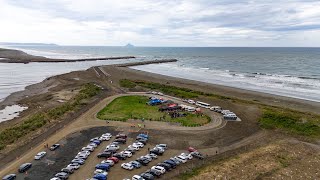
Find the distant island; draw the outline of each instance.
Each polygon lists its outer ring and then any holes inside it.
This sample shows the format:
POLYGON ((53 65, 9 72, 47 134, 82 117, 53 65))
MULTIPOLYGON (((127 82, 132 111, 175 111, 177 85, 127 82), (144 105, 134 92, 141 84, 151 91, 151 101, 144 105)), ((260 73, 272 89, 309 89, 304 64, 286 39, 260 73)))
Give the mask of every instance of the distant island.
POLYGON ((136 47, 130 43, 129 43, 124 47, 136 47))

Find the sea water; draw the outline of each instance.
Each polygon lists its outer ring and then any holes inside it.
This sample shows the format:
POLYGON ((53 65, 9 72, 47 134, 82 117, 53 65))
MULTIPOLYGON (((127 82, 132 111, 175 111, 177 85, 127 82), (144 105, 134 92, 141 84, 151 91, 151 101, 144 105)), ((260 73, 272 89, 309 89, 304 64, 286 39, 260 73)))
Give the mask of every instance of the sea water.
MULTIPOLYGON (((155 64, 131 67, 134 69, 176 77, 239 88, 303 99, 320 102, 320 48, 262 48, 202 47, 134 47, 130 48, 122 47, 80 46, 16 46, 14 48, 23 50, 30 54, 56 58, 78 58, 91 57, 114 56, 126 56, 130 55, 138 57, 135 61, 142 61, 169 58, 179 59, 177 63, 155 64)), ((26 86, 34 83, 39 82, 47 77, 72 71, 84 69, 97 65, 128 62, 132 60, 120 60, 118 61, 80 62, 70 63, 41 63, 19 64, 0 64, 0 98, 4 98, 9 94, 18 90, 22 90, 26 86)))

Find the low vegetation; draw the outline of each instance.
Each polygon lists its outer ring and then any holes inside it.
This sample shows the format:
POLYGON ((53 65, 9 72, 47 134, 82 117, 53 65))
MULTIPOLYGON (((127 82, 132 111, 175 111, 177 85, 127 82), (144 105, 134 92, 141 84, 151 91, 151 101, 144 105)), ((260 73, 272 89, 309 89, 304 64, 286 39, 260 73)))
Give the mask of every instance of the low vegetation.
POLYGON ((12 127, 6 129, 0 132, 0 150, 5 148, 8 145, 13 143, 22 137, 32 132, 37 130, 49 122, 53 120, 58 119, 67 113, 75 110, 81 107, 83 102, 88 99, 98 94, 101 89, 91 83, 83 86, 78 94, 69 102, 67 102, 59 106, 49 110, 45 112, 40 112, 30 116, 28 119, 12 127))
POLYGON ((153 90, 157 90, 167 94, 183 98, 197 98, 201 96, 207 97, 211 97, 219 99, 231 100, 235 102, 254 104, 258 105, 261 109, 263 113, 259 121, 261 127, 263 128, 270 129, 277 128, 296 135, 301 135, 311 137, 320 137, 320 116, 318 115, 302 112, 292 110, 278 107, 273 107, 264 105, 257 101, 250 101, 233 98, 228 97, 210 93, 206 93, 185 88, 178 87, 162 84, 150 82, 142 81, 134 81, 125 79, 120 81, 120 85, 126 84, 130 84, 130 89, 138 86, 146 88, 153 90))
POLYGON ((315 137, 320 135, 320 130, 319 123, 320 117, 315 115, 312 115, 295 111, 289 110, 279 109, 268 107, 267 107, 263 109, 263 113, 260 119, 259 120, 261 127, 268 129, 280 128, 291 133, 301 135, 315 137))
POLYGON ((154 121, 164 121, 169 122, 180 123, 184 126, 200 126, 205 124, 209 122, 210 118, 204 115, 198 115, 187 113, 187 117, 171 118, 170 116, 163 112, 158 111, 159 106, 150 106, 145 103, 148 102, 148 98, 144 96, 124 96, 116 99, 109 104, 97 114, 98 119, 106 120, 125 121, 129 119, 142 119, 154 121))

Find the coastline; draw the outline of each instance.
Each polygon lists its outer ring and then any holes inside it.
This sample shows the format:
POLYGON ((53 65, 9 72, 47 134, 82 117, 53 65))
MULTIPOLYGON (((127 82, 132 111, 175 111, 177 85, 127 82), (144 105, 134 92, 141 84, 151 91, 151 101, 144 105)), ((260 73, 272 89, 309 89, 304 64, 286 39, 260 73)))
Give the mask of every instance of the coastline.
POLYGON ((38 83, 28 86, 24 90, 12 93, 8 96, 0 103, 0 107, 2 108, 8 105, 13 105, 19 103, 27 98, 49 92, 51 88, 65 84, 60 80, 66 78, 72 74, 76 73, 79 77, 84 76, 91 70, 96 73, 96 68, 103 68, 105 72, 110 75, 109 79, 117 83, 120 79, 141 80, 165 84, 192 89, 209 93, 236 98, 242 100, 254 101, 255 102, 272 106, 278 106, 305 112, 309 112, 319 114, 320 103, 312 101, 282 96, 260 92, 237 88, 191 80, 173 77, 137 70, 130 68, 131 66, 154 63, 163 63, 176 61, 174 58, 173 60, 153 61, 131 63, 93 67, 83 71, 75 71, 68 73, 50 77, 38 83))
POLYGON ((0 63, 24 63, 24 64, 32 62, 48 63, 71 62, 78 62, 89 61, 108 60, 114 60, 129 59, 133 59, 136 57, 134 56, 128 56, 110 57, 106 57, 90 58, 70 59, 60 59, 48 58, 40 56, 37 56, 31 55, 19 50, 9 49, 0 48, 0 63))

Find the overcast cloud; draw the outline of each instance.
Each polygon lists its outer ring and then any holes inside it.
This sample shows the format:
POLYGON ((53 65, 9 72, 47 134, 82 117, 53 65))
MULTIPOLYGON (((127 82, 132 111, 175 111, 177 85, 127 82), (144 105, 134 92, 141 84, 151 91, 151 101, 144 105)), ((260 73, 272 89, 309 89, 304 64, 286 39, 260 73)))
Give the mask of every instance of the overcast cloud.
POLYGON ((50 0, 0 0, 0 42, 29 42, 56 43, 62 45, 124 45, 129 42, 139 46, 320 46, 320 2, 313 0, 187 0, 50 0))

